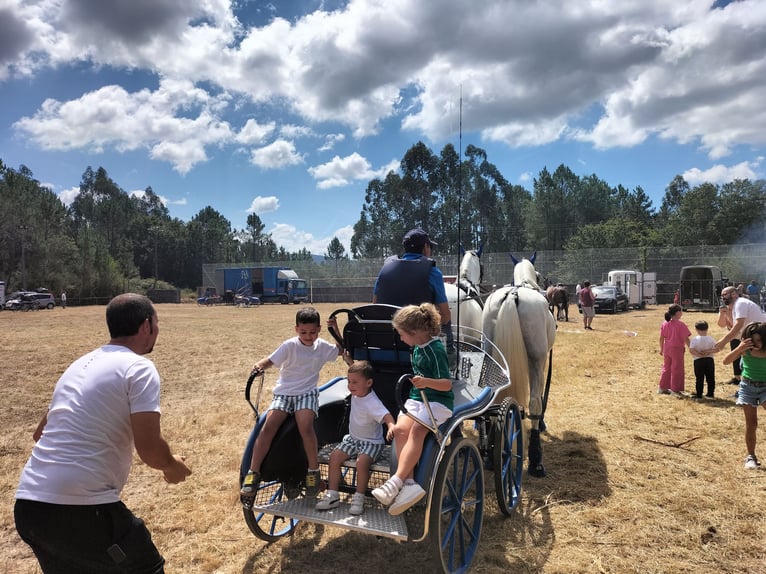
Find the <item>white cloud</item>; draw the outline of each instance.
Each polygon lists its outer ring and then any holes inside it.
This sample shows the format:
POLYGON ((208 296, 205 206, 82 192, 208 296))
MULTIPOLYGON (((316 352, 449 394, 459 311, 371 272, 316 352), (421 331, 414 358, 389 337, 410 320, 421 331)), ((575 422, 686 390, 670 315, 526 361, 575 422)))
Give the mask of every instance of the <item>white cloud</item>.
POLYGON ((59 198, 65 205, 70 206, 76 198, 79 195, 80 191, 79 187, 70 187, 72 188, 65 189, 58 193, 59 198))
POLYGON ((737 179, 757 179, 759 175, 757 171, 763 161, 763 157, 758 157, 753 162, 746 161, 730 166, 726 166, 721 164, 717 164, 706 170, 701 170, 698 168, 692 168, 683 173, 683 177, 689 184, 694 185, 704 183, 711 183, 718 184, 727 183, 737 179))
POLYGON ((263 197, 261 196, 256 196, 253 200, 250 206, 246 211, 249 213, 253 213, 259 215, 266 213, 277 211, 279 208, 279 199, 274 196, 263 197))
POLYGON ((43 149, 61 151, 84 149, 94 153, 102 153, 108 145, 120 152, 132 151, 141 148, 148 148, 152 158, 170 162, 179 173, 186 174, 195 164, 207 160, 206 145, 218 144, 229 139, 232 134, 229 125, 216 117, 216 109, 222 102, 187 82, 164 80, 156 91, 142 90, 131 93, 120 86, 110 85, 85 94, 78 99, 62 102, 48 98, 32 117, 23 117, 14 124, 15 129, 43 149), (195 116, 189 112, 193 109, 199 110, 195 116))
POLYGON ((279 139, 264 147, 253 150, 251 157, 251 162, 256 165, 264 169, 277 169, 299 164, 303 163, 303 157, 297 152, 293 142, 279 139))
POLYGON ((275 223, 268 232, 276 244, 283 247, 289 252, 296 252, 305 248, 311 253, 317 255, 324 255, 333 237, 337 237, 345 247, 347 254, 350 254, 350 239, 353 232, 353 226, 346 226, 336 230, 330 237, 317 238, 312 233, 299 230, 293 225, 282 223, 275 223))
POLYGON ((255 119, 248 119, 245 125, 236 136, 236 141, 243 144, 250 145, 261 145, 274 131, 277 124, 273 121, 263 124, 259 124, 255 119))
POLYGON ((309 173, 318 181, 317 188, 324 189, 348 185, 355 180, 368 180, 374 178, 383 178, 392 170, 396 171, 399 166, 399 160, 393 160, 377 170, 373 170, 368 160, 356 152, 342 158, 336 155, 331 161, 308 169, 309 173))
POLYGON ((519 176, 518 181, 522 183, 527 183, 533 180, 534 175, 530 172, 524 172, 519 176))
POLYGON ((325 143, 320 147, 318 149, 319 152, 329 151, 333 149, 337 143, 343 142, 345 139, 345 134, 339 133, 333 134, 327 134, 325 137, 325 143))
MULTIPOLYGON (((274 122, 249 122, 235 135, 226 119, 231 99, 237 98, 237 110, 257 111, 258 117, 291 117, 277 141, 252 153, 255 164, 268 169, 303 163, 293 141, 309 135, 321 137, 325 121, 336 131, 338 122, 357 138, 372 136, 395 122, 420 137, 441 142, 459 129, 459 101, 462 96, 464 127, 490 141, 529 147, 570 139, 589 143, 598 149, 637 146, 652 136, 700 146, 714 161, 728 155, 736 145, 766 145, 766 108, 762 105, 766 84, 766 1, 742 0, 711 10, 711 0, 548 1, 494 0, 469 5, 463 0, 445 0, 438 2, 355 0, 331 11, 322 4, 313 12, 287 21, 276 6, 268 24, 255 27, 240 4, 225 0, 137 0, 129 4, 75 0, 2 0, 0 27, 0 82, 14 75, 31 75, 46 67, 90 64, 107 69, 135 70, 160 79, 160 89, 131 92, 117 86, 105 86, 66 102, 47 100, 35 114, 16 122, 21 135, 43 149, 78 149, 98 153, 110 147, 122 151, 141 149, 184 174, 208 158, 209 150, 230 144, 261 145, 277 130, 274 122)), ((320 188, 354 180, 339 167, 334 175, 320 179, 320 188)), ((330 134, 318 151, 329 151, 337 141, 330 134)))
POLYGON ((294 139, 313 136, 315 135, 312 129, 306 126, 301 126, 288 124, 280 127, 280 136, 290 139, 294 139))

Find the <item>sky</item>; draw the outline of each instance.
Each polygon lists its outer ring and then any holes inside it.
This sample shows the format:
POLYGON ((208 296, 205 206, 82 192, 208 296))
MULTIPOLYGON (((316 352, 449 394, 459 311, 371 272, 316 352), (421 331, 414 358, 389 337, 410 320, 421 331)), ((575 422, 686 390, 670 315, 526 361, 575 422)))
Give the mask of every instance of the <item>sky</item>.
POLYGON ((396 169, 406 150, 421 140, 437 155, 446 144, 482 147, 507 180, 531 190, 539 171, 565 165, 580 176, 595 174, 613 186, 642 187, 659 209, 666 186, 679 174, 692 185, 764 178, 766 147, 766 3, 762 0, 723 1, 610 0, 294 0, 0 0, 0 160, 15 169, 24 164, 68 205, 76 195, 84 169, 103 167, 123 191, 140 195, 149 185, 175 217, 188 221, 208 205, 220 212, 236 230, 245 228, 248 214, 256 212, 278 246, 323 255, 334 236, 348 249, 369 181, 396 169))

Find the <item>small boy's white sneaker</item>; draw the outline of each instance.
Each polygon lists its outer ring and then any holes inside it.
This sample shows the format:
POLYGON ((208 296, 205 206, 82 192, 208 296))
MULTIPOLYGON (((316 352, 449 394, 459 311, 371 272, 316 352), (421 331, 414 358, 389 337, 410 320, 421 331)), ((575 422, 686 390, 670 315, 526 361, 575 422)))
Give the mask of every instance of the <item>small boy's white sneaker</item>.
POLYGON ((357 493, 359 492, 353 494, 351 501, 349 512, 352 515, 360 515, 364 512, 365 496, 363 493, 357 493))
POLYGON ((405 484, 394 501, 389 508, 389 514, 396 516, 404 512, 420 500, 425 494, 424 490, 418 483, 413 483, 411 484, 405 484))
POLYGON ((390 505, 399 494, 400 490, 393 481, 389 479, 381 486, 372 490, 372 494, 379 502, 385 506, 390 505))
POLYGON ((335 508, 339 506, 339 494, 334 491, 327 491, 317 503, 315 507, 317 511, 318 510, 327 510, 335 508))

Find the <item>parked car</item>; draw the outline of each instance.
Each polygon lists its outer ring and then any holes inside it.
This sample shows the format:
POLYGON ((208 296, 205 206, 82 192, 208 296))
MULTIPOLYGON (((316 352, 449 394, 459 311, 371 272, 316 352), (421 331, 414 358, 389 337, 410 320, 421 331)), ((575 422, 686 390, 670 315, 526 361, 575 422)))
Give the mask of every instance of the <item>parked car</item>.
POLYGON ((597 312, 603 312, 616 313, 621 310, 627 311, 629 306, 628 296, 619 287, 603 285, 591 287, 595 297, 594 310, 597 312))
POLYGON ((30 308, 41 308, 53 309, 55 306, 55 300, 52 294, 46 292, 18 291, 10 294, 5 303, 5 309, 10 310, 26 310, 30 308), (36 306, 29 303, 33 301, 36 302, 36 306))

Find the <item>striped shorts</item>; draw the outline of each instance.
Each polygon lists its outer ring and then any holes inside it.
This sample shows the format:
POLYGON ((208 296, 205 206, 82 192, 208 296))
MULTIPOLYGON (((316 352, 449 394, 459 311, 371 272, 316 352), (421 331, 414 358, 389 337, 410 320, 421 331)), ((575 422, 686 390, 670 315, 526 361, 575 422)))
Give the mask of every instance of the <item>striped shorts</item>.
POLYGON ((275 394, 268 410, 280 410, 292 414, 300 410, 312 410, 316 418, 318 415, 318 388, 302 395, 294 396, 275 394))
POLYGON ((362 454, 369 456, 373 463, 380 457, 385 447, 385 443, 376 443, 355 438, 350 434, 346 434, 343 438, 342 442, 335 448, 347 454, 352 458, 357 457, 362 454))

